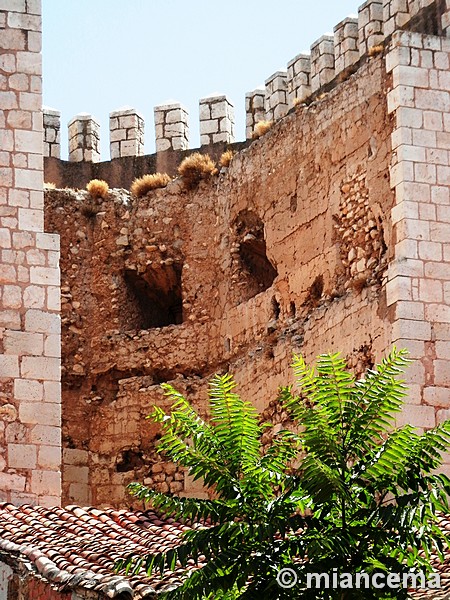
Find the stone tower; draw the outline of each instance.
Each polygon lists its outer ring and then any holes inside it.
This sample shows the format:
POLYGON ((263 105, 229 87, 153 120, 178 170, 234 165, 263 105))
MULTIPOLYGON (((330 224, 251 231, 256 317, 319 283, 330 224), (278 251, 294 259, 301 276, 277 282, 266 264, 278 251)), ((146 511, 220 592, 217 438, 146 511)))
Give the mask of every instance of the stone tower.
POLYGON ((28 502, 49 505, 59 504, 61 496, 60 311, 59 235, 44 233, 43 186, 42 69, 41 48, 41 0, 0 0, 0 269, 0 499, 18 503, 28 502))

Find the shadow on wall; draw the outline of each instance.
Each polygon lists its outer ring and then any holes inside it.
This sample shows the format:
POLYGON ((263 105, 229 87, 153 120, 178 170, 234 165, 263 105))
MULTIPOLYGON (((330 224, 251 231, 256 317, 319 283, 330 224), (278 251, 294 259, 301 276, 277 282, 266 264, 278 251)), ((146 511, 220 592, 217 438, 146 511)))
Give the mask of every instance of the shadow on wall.
POLYGON ((127 270, 124 274, 124 279, 131 297, 134 301, 134 316, 127 325, 131 328, 148 329, 183 323, 182 306, 181 264, 175 263, 168 265, 158 265, 158 268, 149 268, 141 274, 133 270, 127 270))
POLYGON ((237 259, 240 264, 242 278, 247 284, 245 288, 248 296, 243 300, 248 300, 257 294, 270 288, 278 274, 276 269, 267 257, 266 246, 266 242, 264 236, 264 225, 261 219, 253 211, 245 210, 239 213, 234 222, 234 227, 239 247, 237 259))

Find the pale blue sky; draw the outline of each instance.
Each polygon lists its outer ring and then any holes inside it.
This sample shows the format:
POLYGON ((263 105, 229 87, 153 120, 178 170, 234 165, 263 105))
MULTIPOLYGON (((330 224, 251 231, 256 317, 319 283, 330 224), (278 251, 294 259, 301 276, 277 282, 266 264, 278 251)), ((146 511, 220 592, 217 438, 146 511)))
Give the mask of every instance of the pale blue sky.
POLYGON ((44 104, 62 111, 62 158, 67 158, 67 122, 78 112, 92 113, 101 123, 102 160, 109 160, 109 112, 126 105, 136 108, 145 118, 145 153, 154 152, 154 134, 153 107, 168 100, 177 100, 186 106, 190 115, 191 147, 198 147, 198 102, 200 98, 217 93, 225 94, 234 102, 236 115, 236 140, 245 140, 245 93, 261 85, 275 71, 285 69, 288 61, 301 51, 308 51, 312 42, 325 33, 331 32, 336 24, 351 13, 355 15, 362 0, 228 0, 220 2, 208 0, 43 0, 44 104))

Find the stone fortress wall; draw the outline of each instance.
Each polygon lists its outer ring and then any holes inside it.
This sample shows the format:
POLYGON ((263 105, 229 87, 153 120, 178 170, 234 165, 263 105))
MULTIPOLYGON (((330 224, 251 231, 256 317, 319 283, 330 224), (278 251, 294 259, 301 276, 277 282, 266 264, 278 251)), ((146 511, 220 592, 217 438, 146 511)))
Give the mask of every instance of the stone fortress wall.
MULTIPOLYGON (((346 19, 336 27, 334 40, 324 37, 312 46, 311 56, 300 55, 288 64, 287 74, 278 73, 267 79, 264 95, 258 90, 247 95, 248 138, 258 119, 275 119, 277 123, 263 138, 245 145, 219 177, 188 193, 178 180, 138 201, 121 191, 94 207, 86 192, 54 191, 47 192, 47 227, 62 237, 62 290, 64 411, 63 422, 64 458, 63 497, 71 501, 99 503, 129 503, 123 488, 134 478, 179 493, 195 493, 195 486, 173 465, 163 463, 154 455, 158 429, 143 419, 155 402, 167 406, 158 385, 164 380, 187 392, 199 408, 204 408, 208 377, 227 368, 235 374, 242 393, 280 427, 287 419, 275 402, 278 385, 291 381, 290 363, 292 351, 301 352, 311 361, 319 352, 341 350, 358 373, 378 360, 394 344, 408 347, 415 362, 407 373, 411 391, 402 419, 424 428, 445 417, 449 401, 448 322, 448 269, 445 243, 448 239, 448 135, 445 121, 448 42, 444 36, 449 8, 442 3, 365 2, 357 20, 346 19), (404 26, 415 33, 391 33, 404 26)), ((187 151, 187 115, 180 105, 156 108, 157 156, 137 157, 143 124, 134 111, 111 115, 113 153, 130 152, 133 156, 118 156, 109 163, 59 163, 59 172, 79 181, 79 188, 93 175, 117 181, 168 165, 172 173, 187 151)), ((233 143, 229 100, 222 96, 200 102, 201 151, 217 155, 233 143)), ((76 142, 88 151, 94 144, 84 133, 76 142)))
MULTIPOLYGON (((180 179, 137 200, 124 189, 114 189, 104 201, 92 199, 86 191, 58 189, 46 191, 45 230, 61 235, 63 502, 130 505, 124 485, 136 479, 179 494, 203 492, 172 464, 163 461, 154 453, 159 429, 144 419, 154 403, 168 407, 159 383, 170 381, 204 413, 208 380, 214 372, 233 371, 241 392, 278 428, 289 423, 276 401, 278 385, 293 381, 290 365, 293 350, 311 361, 321 352, 340 350, 358 375, 377 361, 394 345, 408 348, 415 361, 406 374, 411 391, 400 420, 424 429, 449 416, 450 400, 450 215, 449 37, 450 0, 369 0, 360 7, 357 20, 348 18, 336 26, 333 37, 324 36, 311 46, 311 55, 299 55, 288 63, 287 70, 268 77, 265 89, 246 94, 247 143, 234 143, 232 105, 224 96, 200 101, 201 150, 217 157, 227 147, 240 150, 226 169, 194 190, 185 190, 180 179), (249 140, 257 120, 275 120, 275 125, 260 140, 249 140)), ((128 188, 134 176, 162 170, 174 174, 182 157, 188 154, 188 116, 180 104, 156 107, 156 155, 142 156, 143 118, 132 109, 111 113, 111 162, 99 162, 97 125, 90 115, 79 115, 69 123, 70 161, 60 161, 58 111, 44 110, 45 179, 60 188, 82 188, 94 176, 107 180, 111 187, 128 188)))

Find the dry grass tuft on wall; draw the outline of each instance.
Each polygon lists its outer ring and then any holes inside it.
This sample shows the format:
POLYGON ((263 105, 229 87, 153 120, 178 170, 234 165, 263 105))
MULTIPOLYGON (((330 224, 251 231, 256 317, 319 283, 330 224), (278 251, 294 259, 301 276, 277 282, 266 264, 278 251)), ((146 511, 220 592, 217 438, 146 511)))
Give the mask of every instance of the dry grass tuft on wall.
POLYGON ((270 130, 273 125, 273 121, 263 120, 262 120, 255 124, 254 130, 252 135, 253 139, 257 139, 262 136, 270 130))
POLYGON ((384 46, 380 44, 380 45, 373 46, 369 48, 368 52, 368 56, 371 57, 372 57, 384 51, 384 46))
POLYGON ((100 198, 105 199, 107 196, 109 191, 109 187, 108 183, 102 180, 93 179, 86 185, 86 189, 93 198, 100 198))
POLYGON ((44 190, 51 190, 56 189, 56 185, 52 182, 44 182, 44 190))
POLYGON ((147 174, 139 178, 136 178, 133 182, 130 189, 132 195, 136 196, 138 198, 145 196, 149 192, 156 189, 166 187, 171 180, 171 177, 166 173, 160 173, 158 172, 153 174, 147 174))
POLYGON ((222 154, 219 160, 220 165, 225 168, 229 167, 230 164, 233 157, 235 153, 231 150, 228 150, 223 153, 222 154))
POLYGON ((198 152, 195 152, 184 159, 178 167, 178 174, 182 177, 184 185, 186 189, 193 189, 202 180, 208 179, 217 173, 217 170, 214 162, 208 154, 202 154, 198 152))

